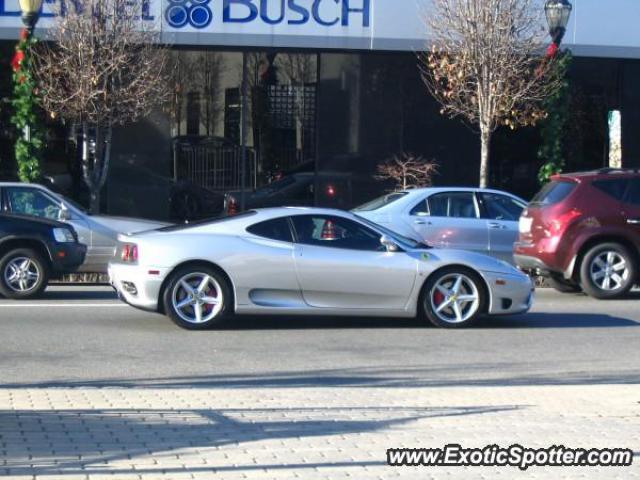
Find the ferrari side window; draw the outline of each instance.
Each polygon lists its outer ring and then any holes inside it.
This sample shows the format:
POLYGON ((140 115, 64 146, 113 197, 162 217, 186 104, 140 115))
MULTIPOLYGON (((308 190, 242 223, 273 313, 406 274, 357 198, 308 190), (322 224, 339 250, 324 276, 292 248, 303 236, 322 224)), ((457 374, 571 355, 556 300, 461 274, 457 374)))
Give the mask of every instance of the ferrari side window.
POLYGON ((291 230, 288 222, 286 218, 278 218, 255 224, 246 228, 248 232, 258 236, 274 240, 289 242, 293 242, 291 230))
POLYGON ((380 235, 361 224, 338 216, 299 215, 292 217, 297 237, 298 243, 311 245, 354 250, 383 251, 385 247, 380 244, 380 235))

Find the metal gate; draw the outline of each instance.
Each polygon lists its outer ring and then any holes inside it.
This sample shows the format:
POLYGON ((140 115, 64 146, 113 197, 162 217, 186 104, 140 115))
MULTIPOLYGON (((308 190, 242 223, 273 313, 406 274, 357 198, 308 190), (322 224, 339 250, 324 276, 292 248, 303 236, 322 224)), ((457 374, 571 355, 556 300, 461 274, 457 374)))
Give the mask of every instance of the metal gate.
POLYGON ((256 157, 254 149, 246 148, 246 163, 243 170, 242 165, 242 148, 222 139, 207 137, 179 137, 173 140, 174 180, 179 181, 186 181, 211 190, 222 192, 244 188, 255 189, 257 180, 256 171, 256 157))

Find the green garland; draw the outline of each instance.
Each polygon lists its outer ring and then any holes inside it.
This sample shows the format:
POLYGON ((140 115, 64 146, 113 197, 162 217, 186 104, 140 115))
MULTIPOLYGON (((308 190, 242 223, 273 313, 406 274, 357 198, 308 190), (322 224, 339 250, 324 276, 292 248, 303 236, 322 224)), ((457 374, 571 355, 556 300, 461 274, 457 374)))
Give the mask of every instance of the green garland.
POLYGON ((23 29, 12 63, 13 71, 13 98, 11 102, 14 112, 11 121, 18 131, 18 137, 15 144, 15 155, 18 168, 18 176, 22 182, 32 182, 38 180, 41 176, 40 160, 44 145, 43 132, 38 114, 39 104, 37 87, 32 72, 31 50, 37 41, 33 36, 29 35, 27 31, 23 29), (30 132, 29 138, 25 135, 28 128, 30 132))
POLYGON ((537 154, 539 159, 545 161, 538 173, 538 179, 541 185, 546 184, 554 174, 562 173, 565 163, 563 140, 566 135, 566 126, 569 114, 569 94, 570 86, 566 76, 572 58, 570 52, 565 52, 558 60, 557 68, 560 69, 560 74, 564 80, 560 89, 544 103, 544 109, 547 113, 547 117, 542 125, 541 131, 542 143, 537 154))

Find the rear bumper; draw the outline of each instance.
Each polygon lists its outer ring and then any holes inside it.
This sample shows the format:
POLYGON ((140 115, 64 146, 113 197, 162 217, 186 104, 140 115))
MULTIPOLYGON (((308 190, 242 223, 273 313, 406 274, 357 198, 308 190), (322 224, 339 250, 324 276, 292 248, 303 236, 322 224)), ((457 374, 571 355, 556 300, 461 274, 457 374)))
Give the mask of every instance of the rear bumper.
POLYGON ((121 300, 132 306, 143 310, 156 312, 159 311, 161 287, 168 270, 151 267, 145 267, 137 265, 131 265, 115 263, 109 263, 108 272, 111 285, 115 288, 121 300), (148 273, 151 271, 155 273, 148 273))
POLYGON ((568 266, 563 264, 567 256, 559 243, 559 237, 548 238, 536 243, 528 243, 519 241, 514 244, 514 261, 519 268, 526 271, 533 272, 540 275, 547 276, 552 273, 564 274, 568 266))
POLYGON ((548 273, 552 270, 545 262, 538 258, 533 256, 514 253, 514 259, 517 266, 521 269, 525 271, 535 271, 539 273, 548 273))
POLYGON ((54 274, 60 275, 77 271, 84 261, 86 256, 87 249, 86 245, 78 243, 57 243, 51 246, 50 251, 52 263, 52 269, 54 274))

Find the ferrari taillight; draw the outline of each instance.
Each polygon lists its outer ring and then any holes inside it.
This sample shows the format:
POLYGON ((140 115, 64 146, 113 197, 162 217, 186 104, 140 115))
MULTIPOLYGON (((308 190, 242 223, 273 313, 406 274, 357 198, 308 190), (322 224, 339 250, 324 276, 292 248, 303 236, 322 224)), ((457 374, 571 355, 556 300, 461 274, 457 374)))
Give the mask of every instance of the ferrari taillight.
POLYGON ((127 262, 133 263, 137 262, 138 258, 138 249, 137 245, 133 244, 124 244, 122 250, 121 257, 122 261, 127 262))

